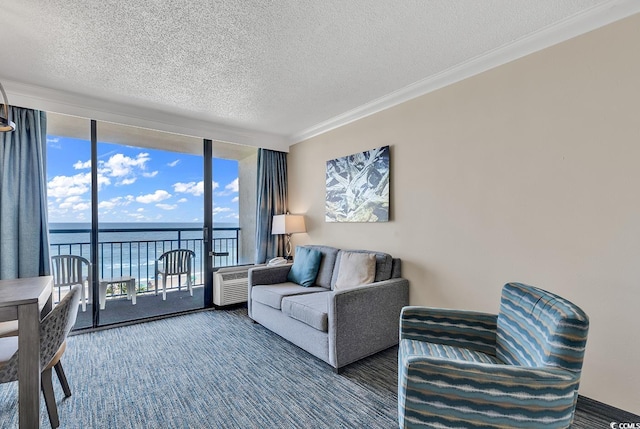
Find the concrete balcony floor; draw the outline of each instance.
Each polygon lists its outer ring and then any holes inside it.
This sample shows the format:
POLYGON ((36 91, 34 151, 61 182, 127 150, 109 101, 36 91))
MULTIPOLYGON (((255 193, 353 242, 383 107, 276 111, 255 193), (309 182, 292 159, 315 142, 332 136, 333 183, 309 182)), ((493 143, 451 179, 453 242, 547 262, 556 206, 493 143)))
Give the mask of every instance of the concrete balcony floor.
MULTIPOLYGON (((161 290, 156 297, 154 292, 136 294, 136 306, 124 296, 112 297, 107 297, 105 309, 100 311, 100 326, 175 313, 204 308, 204 290, 203 285, 193 286, 193 296, 190 295, 186 285, 180 289, 168 289, 166 300, 163 300, 161 290)), ((92 324, 92 305, 87 305, 84 312, 80 306, 74 329, 90 328, 92 324)))

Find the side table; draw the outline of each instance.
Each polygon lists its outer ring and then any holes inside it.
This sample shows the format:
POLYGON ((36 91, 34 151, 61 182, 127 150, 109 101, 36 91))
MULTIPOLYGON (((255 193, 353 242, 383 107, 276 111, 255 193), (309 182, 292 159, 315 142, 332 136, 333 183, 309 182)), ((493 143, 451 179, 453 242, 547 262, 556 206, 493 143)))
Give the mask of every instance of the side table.
POLYGON ((109 285, 124 284, 126 285, 127 293, 127 299, 132 301, 132 305, 136 305, 136 282, 134 277, 128 276, 119 277, 100 279, 99 283, 100 289, 99 299, 100 301, 100 309, 103 310, 105 309, 106 301, 106 290, 109 285))

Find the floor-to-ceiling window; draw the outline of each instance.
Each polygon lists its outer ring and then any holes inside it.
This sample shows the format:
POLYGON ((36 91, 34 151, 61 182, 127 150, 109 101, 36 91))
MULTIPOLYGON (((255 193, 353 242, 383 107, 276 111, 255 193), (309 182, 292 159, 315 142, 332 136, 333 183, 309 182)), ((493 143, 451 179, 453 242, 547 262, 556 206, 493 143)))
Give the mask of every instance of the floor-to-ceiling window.
POLYGON ((213 151, 211 194, 213 205, 209 214, 213 222, 212 234, 203 237, 205 178, 202 139, 95 121, 94 163, 91 154, 91 120, 49 113, 49 149, 48 153, 49 217, 53 255, 74 254, 93 262, 94 282, 90 282, 87 274, 87 289, 84 311, 79 312, 76 328, 116 323, 194 309, 209 305, 205 298, 204 287, 211 268, 252 262, 253 250, 249 236, 253 236, 255 208, 250 199, 255 183, 253 177, 255 149, 218 142, 210 142, 213 151), (167 275, 166 286, 162 275, 167 262, 161 255, 175 249, 187 249, 193 255, 189 274, 167 275), (95 216, 97 230, 95 252, 91 252, 91 222, 95 216), (211 239, 212 254, 205 252, 205 239, 211 239), (95 182, 96 191, 95 202, 91 197, 91 185, 95 182))

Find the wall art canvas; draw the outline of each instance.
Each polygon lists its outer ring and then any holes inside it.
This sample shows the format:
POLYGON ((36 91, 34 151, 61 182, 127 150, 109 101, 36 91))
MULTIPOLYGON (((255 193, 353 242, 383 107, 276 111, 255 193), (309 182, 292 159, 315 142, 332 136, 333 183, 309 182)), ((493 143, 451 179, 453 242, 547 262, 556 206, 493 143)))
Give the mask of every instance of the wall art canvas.
POLYGON ((325 221, 330 222, 385 222, 389 220, 389 186, 390 168, 389 145, 374 149, 327 161, 326 174, 326 210, 325 221))

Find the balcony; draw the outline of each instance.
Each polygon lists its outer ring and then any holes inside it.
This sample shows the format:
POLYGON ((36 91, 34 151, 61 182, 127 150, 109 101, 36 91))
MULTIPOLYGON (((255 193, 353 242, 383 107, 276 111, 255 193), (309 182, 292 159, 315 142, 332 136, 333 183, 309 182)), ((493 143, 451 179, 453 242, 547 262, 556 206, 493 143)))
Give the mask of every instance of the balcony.
MULTIPOLYGON (((162 228, 103 228, 99 229, 98 258, 98 274, 100 279, 110 279, 129 276, 136 279, 136 306, 127 297, 126 284, 112 284, 107 287, 105 309, 100 311, 100 325, 109 324, 200 308, 204 306, 203 289, 205 267, 204 244, 201 228, 166 227, 162 228), (192 277, 193 297, 187 292, 185 276, 169 276, 167 280, 167 299, 163 302, 161 293, 156 297, 155 272, 155 262, 164 252, 178 248, 192 250, 195 254, 192 277)), ((50 255, 78 255, 90 260, 90 229, 63 228, 51 228, 50 233, 50 255)), ((240 228, 214 228, 212 246, 214 254, 213 260, 215 268, 238 265, 239 261, 240 228)), ((79 310, 76 328, 92 327, 92 313, 90 303, 85 311, 79 310)), ((54 302, 58 302, 68 289, 54 289, 54 302)), ((158 285, 160 293, 163 285, 158 285)))

